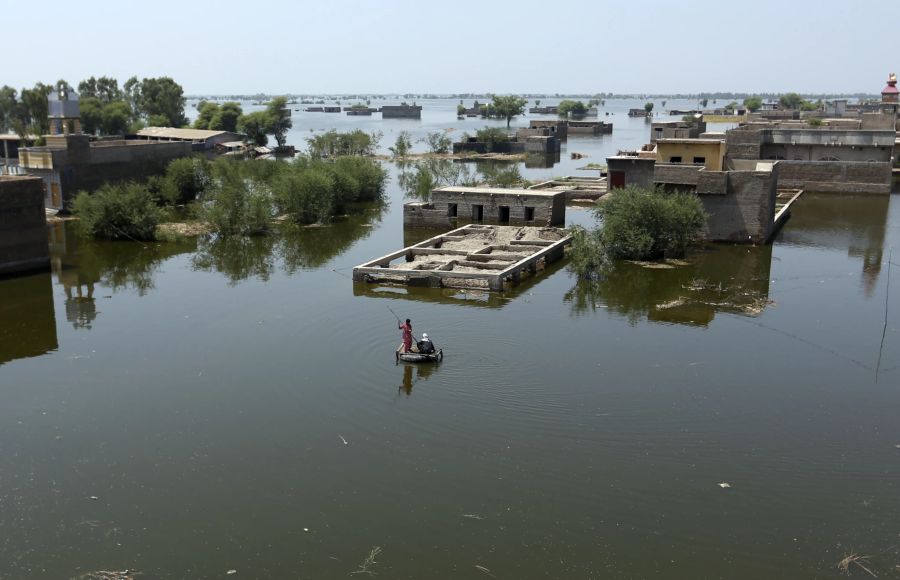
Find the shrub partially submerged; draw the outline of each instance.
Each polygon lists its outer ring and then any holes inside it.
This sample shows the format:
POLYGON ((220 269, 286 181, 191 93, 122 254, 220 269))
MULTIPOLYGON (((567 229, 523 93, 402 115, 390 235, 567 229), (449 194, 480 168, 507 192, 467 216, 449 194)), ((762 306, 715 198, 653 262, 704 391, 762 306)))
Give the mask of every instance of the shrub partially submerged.
POLYGON ((154 240, 156 228, 161 218, 161 211, 157 206, 152 195, 146 186, 129 182, 105 185, 92 194, 85 191, 79 192, 73 202, 73 213, 79 217, 84 228, 95 237, 113 239, 154 240))
POLYGON ((631 186, 616 191, 596 209, 596 216, 602 220, 602 228, 593 230, 575 229, 571 252, 571 268, 581 277, 597 276, 604 266, 617 259, 640 260, 654 260, 666 257, 682 256, 689 245, 698 242, 707 216, 698 197, 690 193, 668 193, 660 189, 648 189, 631 186))

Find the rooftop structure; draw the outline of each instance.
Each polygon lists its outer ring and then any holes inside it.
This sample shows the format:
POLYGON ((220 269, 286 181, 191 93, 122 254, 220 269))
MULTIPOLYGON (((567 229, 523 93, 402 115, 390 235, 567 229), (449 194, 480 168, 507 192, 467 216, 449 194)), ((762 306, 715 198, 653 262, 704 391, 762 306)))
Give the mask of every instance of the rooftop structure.
POLYGON ((62 135, 82 132, 80 121, 79 97, 75 90, 62 86, 48 94, 48 113, 50 124, 50 135, 62 135))
POLYGON ((683 164, 698 165, 713 171, 722 171, 725 152, 725 139, 704 139, 670 138, 657 140, 657 163, 683 164))
POLYGON ((218 130, 208 130, 185 128, 159 127, 147 127, 137 132, 136 138, 151 141, 173 141, 188 142, 192 144, 192 150, 201 151, 213 150, 218 144, 242 140, 242 135, 234 132, 218 130))
POLYGON ((370 261, 353 269, 353 281, 358 282, 418 286, 480 289, 494 291, 501 291, 519 282, 522 277, 533 275, 564 255, 564 249, 571 241, 571 237, 564 229, 552 228, 476 225, 468 225, 434 237, 414 245, 370 261))
POLYGON ((887 83, 887 86, 881 91, 882 98, 882 102, 891 103, 898 103, 898 97, 900 97, 900 89, 897 88, 897 78, 895 73, 890 73, 887 83))

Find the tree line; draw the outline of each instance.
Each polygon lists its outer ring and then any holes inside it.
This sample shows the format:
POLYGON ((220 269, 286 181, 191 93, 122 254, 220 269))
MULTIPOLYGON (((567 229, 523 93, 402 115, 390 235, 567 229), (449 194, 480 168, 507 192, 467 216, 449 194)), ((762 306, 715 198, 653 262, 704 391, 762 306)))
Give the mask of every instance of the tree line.
MULTIPOLYGON (((147 126, 188 127, 189 122, 185 113, 186 100, 182 86, 169 77, 146 78, 139 80, 135 75, 120 85, 116 78, 105 76, 97 77, 93 76, 78 83, 76 91, 79 95, 81 125, 83 132, 99 136, 135 133, 147 126)), ((202 100, 198 106, 199 117, 193 124, 193 128, 232 131, 246 134, 248 141, 257 145, 266 145, 271 134, 280 146, 285 144, 287 133, 292 125, 286 97, 275 97, 264 110, 245 114, 238 102, 215 103, 202 100)), ((50 132, 48 97, 53 91, 72 90, 72 86, 63 78, 53 84, 37 83, 31 88, 16 89, 5 84, 0 90, 0 133, 13 131, 21 137, 40 137, 50 132)))

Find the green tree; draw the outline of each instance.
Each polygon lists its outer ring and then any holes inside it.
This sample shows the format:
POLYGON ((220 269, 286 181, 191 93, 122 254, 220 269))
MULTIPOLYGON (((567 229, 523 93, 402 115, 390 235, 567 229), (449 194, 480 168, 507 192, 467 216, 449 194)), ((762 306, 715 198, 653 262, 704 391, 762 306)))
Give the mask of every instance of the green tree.
POLYGON ((287 106, 287 98, 283 96, 273 98, 269 103, 265 111, 267 118, 266 133, 274 136, 279 147, 286 145, 287 132, 293 127, 290 111, 287 106))
POLYGON ((567 99, 560 102, 557 108, 558 114, 561 117, 567 117, 570 115, 574 117, 583 116, 587 113, 588 107, 581 101, 576 101, 567 99))
POLYGON ((242 109, 239 103, 235 102, 224 102, 218 109, 210 120, 208 125, 208 129, 213 130, 236 132, 239 119, 243 113, 242 109))
POLYGON ((46 134, 50 131, 48 96, 53 90, 53 86, 38 82, 32 89, 23 89, 20 94, 19 121, 19 129, 23 129, 31 134, 40 136, 46 134))
POLYGON ((394 157, 405 157, 410 151, 412 147, 411 137, 409 132, 404 130, 405 131, 400 131, 393 147, 389 148, 394 157))
POLYGON ((101 115, 103 133, 107 135, 114 135, 125 134, 128 130, 132 114, 126 102, 121 100, 108 103, 103 107, 101 115))
POLYGON ((445 154, 451 151, 452 145, 451 139, 443 132, 438 131, 436 132, 429 132, 423 140, 427 145, 431 153, 436 154, 445 154))
POLYGON ((89 96, 81 98, 79 104, 81 125, 84 132, 90 134, 99 134, 102 128, 103 122, 103 105, 97 97, 93 96, 89 96))
POLYGON ((9 132, 13 125, 13 121, 15 117, 18 105, 17 97, 18 93, 16 89, 6 85, 0 88, 0 132, 4 133, 9 132))
POLYGON ((78 91, 80 98, 94 97, 107 104, 116 101, 124 100, 125 96, 123 92, 119 89, 118 82, 115 78, 103 76, 98 79, 92 76, 88 79, 81 81, 78 86, 78 91))
POLYGON ((801 105, 806 101, 797 93, 792 92, 779 97, 779 103, 782 109, 796 110, 801 108, 801 105))
POLYGON ((219 105, 216 103, 203 100, 197 104, 198 117, 193 124, 193 128, 200 129, 209 129, 210 122, 219 111, 219 105))
POLYGON ((491 111, 494 113, 490 116, 501 118, 506 118, 508 128, 511 123, 511 119, 524 113, 527 101, 521 97, 510 95, 506 96, 498 95, 492 95, 491 111))
POLYGON ((466 108, 464 105, 460 103, 457 107, 457 115, 460 116, 464 116, 466 113, 466 108))
POLYGON ((73 200, 73 213, 79 217, 82 225, 91 234, 96 237, 111 239, 155 240, 156 228, 161 218, 161 213, 146 186, 133 183, 106 184, 93 193, 82 191, 73 200))
POLYGON ((762 98, 754 96, 744 99, 743 103, 747 110, 754 112, 758 111, 762 106, 762 98))
POLYGON ((654 103, 652 101, 650 102, 646 102, 644 106, 645 111, 649 114, 650 113, 651 113, 654 107, 654 103))
POLYGON ((240 132, 246 135, 246 142, 259 146, 265 146, 269 140, 266 133, 267 123, 267 115, 265 111, 257 111, 251 113, 245 114, 239 117, 237 125, 240 132))
POLYGON ((170 77, 161 77, 157 78, 146 78, 141 81, 140 86, 139 109, 142 115, 149 119, 153 118, 157 119, 166 118, 166 125, 173 127, 181 127, 187 125, 188 121, 184 113, 184 108, 186 100, 183 93, 183 88, 170 77))

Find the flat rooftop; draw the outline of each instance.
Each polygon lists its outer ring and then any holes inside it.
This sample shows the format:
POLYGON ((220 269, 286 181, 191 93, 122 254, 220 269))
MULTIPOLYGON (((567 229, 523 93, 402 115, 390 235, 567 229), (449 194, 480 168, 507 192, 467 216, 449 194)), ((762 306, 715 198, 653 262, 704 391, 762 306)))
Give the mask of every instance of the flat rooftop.
POLYGON ((433 192, 442 192, 459 193, 464 194, 469 193, 479 195, 496 195, 505 196, 516 195, 539 196, 551 197, 558 194, 558 192, 546 191, 530 189, 510 189, 502 188, 480 187, 446 186, 445 187, 437 188, 433 192))
POLYGON ((725 141, 724 133, 722 139, 712 138, 665 138, 657 139, 657 144, 721 144, 725 141))

